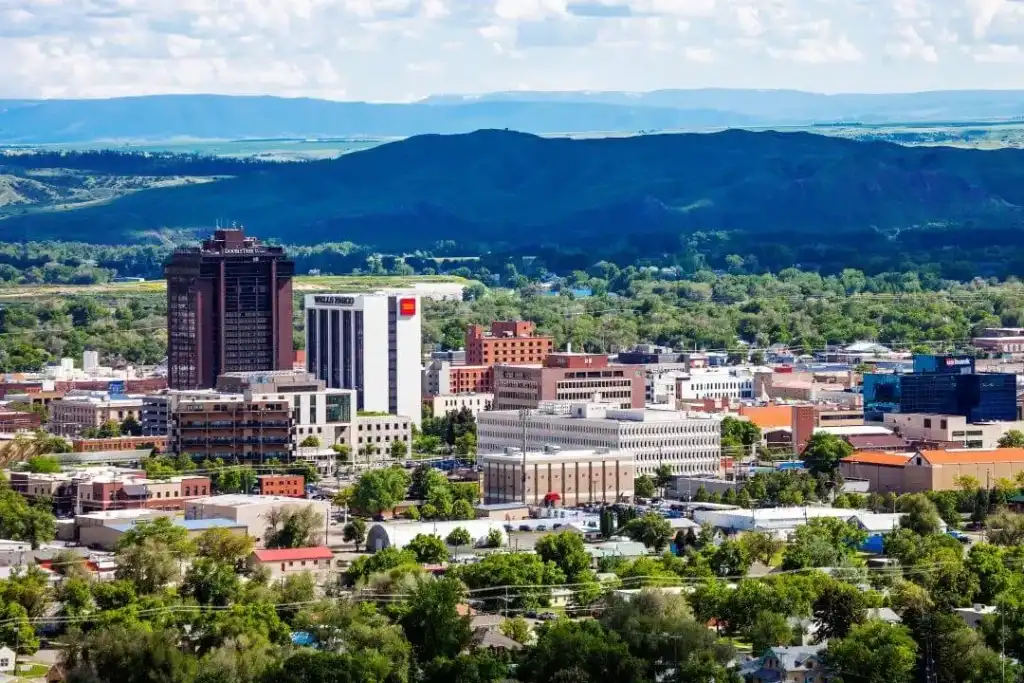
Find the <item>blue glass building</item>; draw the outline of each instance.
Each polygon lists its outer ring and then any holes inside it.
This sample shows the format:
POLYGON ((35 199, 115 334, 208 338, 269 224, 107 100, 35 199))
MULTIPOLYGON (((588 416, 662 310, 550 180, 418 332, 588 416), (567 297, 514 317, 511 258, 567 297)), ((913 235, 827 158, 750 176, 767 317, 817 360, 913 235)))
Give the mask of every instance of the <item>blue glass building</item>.
POLYGON ((866 421, 881 421, 889 412, 962 415, 970 422, 1001 421, 1013 421, 1017 419, 1017 395, 1016 376, 1012 374, 975 374, 974 358, 967 356, 934 356, 922 355, 914 357, 914 374, 868 374, 864 376, 863 390, 866 421))

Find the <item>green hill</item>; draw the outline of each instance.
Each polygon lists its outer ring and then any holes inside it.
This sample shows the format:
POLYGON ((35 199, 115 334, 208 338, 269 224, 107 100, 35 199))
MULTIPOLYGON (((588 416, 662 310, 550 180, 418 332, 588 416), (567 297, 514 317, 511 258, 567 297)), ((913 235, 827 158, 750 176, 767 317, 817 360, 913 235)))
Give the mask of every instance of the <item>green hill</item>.
POLYGON ((252 233, 294 244, 344 240, 391 249, 413 249, 449 239, 474 248, 532 248, 619 249, 642 254, 678 250, 681 236, 699 231, 732 234, 738 250, 802 248, 812 244, 835 248, 878 246, 895 236, 920 235, 922 249, 937 229, 949 241, 968 226, 972 239, 1024 242, 1019 230, 1024 202, 1024 150, 981 151, 854 141, 802 133, 728 131, 712 134, 686 134, 594 139, 543 138, 514 132, 490 130, 455 136, 419 136, 328 161, 252 164, 227 180, 137 192, 105 203, 71 211, 13 216, 0 222, 0 241, 68 239, 116 244, 140 239, 160 228, 206 230, 219 218, 244 224, 252 233))

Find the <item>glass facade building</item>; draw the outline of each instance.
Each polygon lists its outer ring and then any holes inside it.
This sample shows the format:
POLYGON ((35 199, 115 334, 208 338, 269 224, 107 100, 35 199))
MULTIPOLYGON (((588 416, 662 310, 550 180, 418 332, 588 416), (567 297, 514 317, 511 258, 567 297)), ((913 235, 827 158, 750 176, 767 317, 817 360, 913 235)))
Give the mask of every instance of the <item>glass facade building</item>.
POLYGON ((970 422, 1013 421, 1017 419, 1017 395, 1016 376, 1012 374, 974 373, 974 358, 966 356, 914 356, 914 374, 865 374, 863 385, 865 421, 881 421, 888 412, 961 415, 970 422))

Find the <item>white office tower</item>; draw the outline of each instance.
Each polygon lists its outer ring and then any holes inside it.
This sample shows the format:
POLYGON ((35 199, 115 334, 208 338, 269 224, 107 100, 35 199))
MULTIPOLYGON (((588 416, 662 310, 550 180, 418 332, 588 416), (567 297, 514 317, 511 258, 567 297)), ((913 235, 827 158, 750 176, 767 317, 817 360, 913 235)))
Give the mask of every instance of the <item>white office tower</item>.
POLYGON ((87 372, 95 371, 99 365, 99 356, 98 351, 92 350, 87 350, 83 352, 83 362, 82 366, 84 371, 87 372))
POLYGON ((318 294, 305 296, 306 328, 306 369, 333 388, 352 389, 356 391, 357 411, 382 412, 407 417, 418 426, 421 421, 422 354, 420 300, 416 295, 375 293, 356 295, 318 294))

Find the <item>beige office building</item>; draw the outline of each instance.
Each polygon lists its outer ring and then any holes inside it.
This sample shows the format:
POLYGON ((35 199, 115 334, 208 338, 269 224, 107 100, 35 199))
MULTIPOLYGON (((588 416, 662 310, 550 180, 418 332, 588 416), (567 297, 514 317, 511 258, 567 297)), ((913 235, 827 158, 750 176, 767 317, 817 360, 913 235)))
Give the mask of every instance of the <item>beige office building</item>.
POLYGON ((999 439, 1011 429, 1024 431, 1024 422, 1000 422, 968 423, 966 416, 912 413, 892 413, 885 415, 884 424, 906 440, 928 442, 951 447, 997 449, 999 439))
POLYGON ((76 435, 88 428, 98 428, 110 420, 120 423, 129 418, 133 418, 141 423, 143 400, 142 396, 112 396, 104 392, 67 393, 62 399, 52 401, 49 406, 50 424, 55 433, 62 435, 76 435))
MULTIPOLYGON (((633 498, 636 461, 632 453, 605 449, 565 451, 550 447, 540 452, 528 452, 526 456, 525 502, 530 505, 542 505, 546 502, 569 506, 590 502, 613 503, 633 498)), ((523 480, 524 457, 519 449, 508 449, 504 452, 478 455, 478 464, 483 468, 484 482, 483 496, 487 504, 522 502, 524 497, 523 480)))

